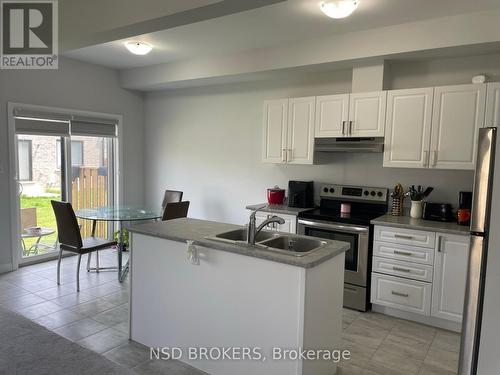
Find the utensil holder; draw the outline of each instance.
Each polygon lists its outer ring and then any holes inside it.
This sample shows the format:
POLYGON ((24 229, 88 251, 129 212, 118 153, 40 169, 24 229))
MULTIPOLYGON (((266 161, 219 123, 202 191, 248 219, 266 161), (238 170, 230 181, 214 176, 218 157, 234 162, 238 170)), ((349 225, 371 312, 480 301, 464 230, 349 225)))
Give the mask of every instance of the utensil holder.
POLYGON ((415 218, 421 218, 422 216, 422 201, 411 201, 410 217, 415 218))

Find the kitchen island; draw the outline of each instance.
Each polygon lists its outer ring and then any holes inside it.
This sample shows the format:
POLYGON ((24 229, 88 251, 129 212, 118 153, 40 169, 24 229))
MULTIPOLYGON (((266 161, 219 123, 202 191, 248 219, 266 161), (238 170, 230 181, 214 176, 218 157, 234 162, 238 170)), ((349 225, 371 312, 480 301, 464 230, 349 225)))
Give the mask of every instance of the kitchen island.
POLYGON ((234 225, 186 218, 168 221, 136 225, 131 228, 131 263, 130 339, 153 348, 165 348, 162 359, 173 353, 179 360, 214 375, 237 374, 310 375, 334 374, 341 344, 344 270, 344 252, 350 247, 346 242, 326 241, 320 249, 301 257, 241 243, 226 243, 208 239, 220 233, 242 228, 234 225), (301 349, 314 349, 306 359, 295 358, 301 349), (188 247, 185 241, 194 241, 195 256, 188 259, 188 247))

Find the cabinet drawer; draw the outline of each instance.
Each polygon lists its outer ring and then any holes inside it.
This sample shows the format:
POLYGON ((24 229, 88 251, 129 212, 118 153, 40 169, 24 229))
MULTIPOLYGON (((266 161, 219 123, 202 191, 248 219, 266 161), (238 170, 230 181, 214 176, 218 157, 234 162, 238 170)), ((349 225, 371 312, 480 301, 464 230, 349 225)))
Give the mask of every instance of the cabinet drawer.
POLYGON ((373 272, 375 272, 417 280, 429 282, 432 282, 433 266, 390 259, 377 257, 373 257, 373 272))
POLYGON ((429 265, 433 265, 434 263, 435 248, 428 248, 404 245, 393 243, 374 241, 373 250, 373 255, 380 257, 406 261, 429 265))
POLYGON ((379 241, 383 241, 395 243, 402 244, 417 246, 429 248, 434 248, 436 235, 435 232, 431 232, 416 230, 384 226, 375 226, 374 233, 374 239, 379 241))
POLYGON ((431 293, 432 284, 423 282, 405 279, 397 277, 372 273, 372 281, 371 302, 375 304, 386 306, 423 315, 430 316, 431 293))

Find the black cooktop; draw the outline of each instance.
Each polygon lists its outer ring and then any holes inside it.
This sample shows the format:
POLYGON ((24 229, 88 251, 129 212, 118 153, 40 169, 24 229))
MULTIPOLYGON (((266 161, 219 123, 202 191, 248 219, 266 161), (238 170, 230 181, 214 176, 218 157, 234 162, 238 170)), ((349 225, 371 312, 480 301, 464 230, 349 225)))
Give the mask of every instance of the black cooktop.
POLYGON ((298 217, 304 219, 317 220, 367 226, 370 225, 370 221, 387 213, 387 204, 379 204, 352 202, 351 205, 351 212, 347 214, 340 212, 340 208, 341 202, 332 200, 322 200, 319 208, 309 210, 299 213, 298 217))

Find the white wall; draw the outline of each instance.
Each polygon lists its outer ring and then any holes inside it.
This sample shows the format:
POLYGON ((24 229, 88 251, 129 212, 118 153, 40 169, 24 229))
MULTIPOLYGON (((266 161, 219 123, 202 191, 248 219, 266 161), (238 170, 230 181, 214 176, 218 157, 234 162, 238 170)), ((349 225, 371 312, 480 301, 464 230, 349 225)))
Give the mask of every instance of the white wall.
POLYGON ((395 61, 389 64, 388 69, 388 75, 386 79, 387 88, 396 89, 437 86, 442 85, 465 84, 471 83, 472 77, 479 74, 486 74, 490 81, 500 81, 500 54, 490 54, 492 55, 473 56, 458 58, 452 58, 418 61, 395 61))
POLYGON ((276 165, 261 163, 262 131, 262 102, 266 99, 349 92, 351 88, 351 71, 340 71, 299 76, 288 80, 246 83, 150 93, 145 98, 145 189, 148 202, 154 204, 161 201, 162 191, 167 188, 178 189, 185 191, 185 199, 191 201, 190 216, 236 223, 245 223, 249 214, 244 210, 245 205, 265 201, 266 189, 276 184, 286 186, 289 179, 311 180, 323 182, 392 187, 399 181, 404 185, 414 184, 431 185, 435 187, 430 200, 445 201, 456 204, 459 190, 472 190, 473 173, 469 171, 441 171, 382 168, 382 154, 332 154, 319 160, 321 164, 312 166, 276 165))
POLYGON ((31 104, 118 114, 123 114, 123 159, 124 197, 125 202, 141 203, 143 199, 143 103, 142 94, 122 89, 119 85, 116 71, 64 58, 59 62, 59 69, 51 71, 4 70, 0 71, 0 119, 2 119, 0 127, 0 165, 3 170, 0 175, 0 272, 11 264, 11 246, 10 235, 12 218, 11 217, 9 197, 9 172, 7 132, 7 101, 31 104))

